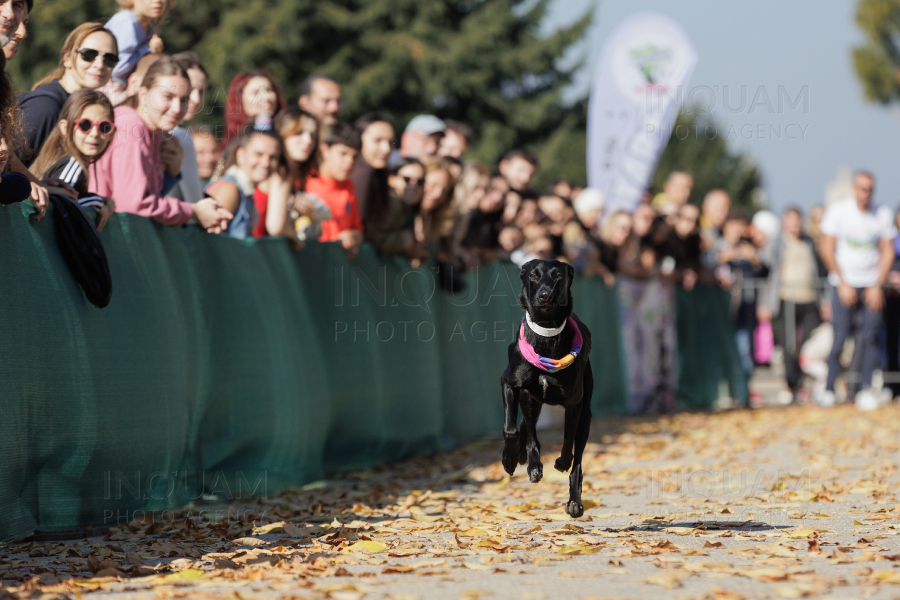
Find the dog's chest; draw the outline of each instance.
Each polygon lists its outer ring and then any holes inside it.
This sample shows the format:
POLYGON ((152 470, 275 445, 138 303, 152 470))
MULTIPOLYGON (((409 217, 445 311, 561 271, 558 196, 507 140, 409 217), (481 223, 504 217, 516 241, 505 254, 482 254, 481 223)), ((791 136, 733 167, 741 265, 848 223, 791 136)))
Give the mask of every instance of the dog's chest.
POLYGON ((556 377, 543 373, 538 375, 535 382, 537 384, 532 386, 530 392, 539 400, 543 403, 552 405, 565 404, 569 395, 566 392, 566 386, 556 377))

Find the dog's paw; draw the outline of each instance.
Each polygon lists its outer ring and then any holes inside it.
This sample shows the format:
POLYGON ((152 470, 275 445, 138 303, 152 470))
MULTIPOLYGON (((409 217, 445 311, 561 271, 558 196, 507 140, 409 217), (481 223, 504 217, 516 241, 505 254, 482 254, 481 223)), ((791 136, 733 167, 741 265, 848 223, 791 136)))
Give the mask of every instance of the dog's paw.
POLYGON ((519 450, 517 441, 513 442, 507 441, 504 445, 502 453, 501 461, 504 469, 509 475, 513 475, 518 463, 518 456, 519 450))
POLYGON ((568 457, 561 456, 557 458, 554 464, 554 468, 560 472, 564 472, 568 471, 571 466, 573 459, 573 455, 566 456, 568 457))
POLYGON ((538 483, 542 478, 543 474, 542 463, 537 463, 535 464, 530 464, 528 468, 528 472, 531 483, 538 483))
POLYGON ((584 511, 583 506, 581 502, 573 501, 569 501, 566 506, 566 512, 573 518, 578 518, 584 515, 584 511))

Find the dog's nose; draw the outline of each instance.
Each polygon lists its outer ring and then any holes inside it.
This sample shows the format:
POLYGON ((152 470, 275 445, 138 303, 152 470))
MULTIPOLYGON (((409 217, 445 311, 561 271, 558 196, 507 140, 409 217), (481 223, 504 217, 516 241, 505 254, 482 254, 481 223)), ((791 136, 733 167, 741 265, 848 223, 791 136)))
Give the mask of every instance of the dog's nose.
POLYGON ((537 295, 537 299, 543 302, 549 301, 551 294, 550 290, 545 289, 544 290, 540 290, 537 295))

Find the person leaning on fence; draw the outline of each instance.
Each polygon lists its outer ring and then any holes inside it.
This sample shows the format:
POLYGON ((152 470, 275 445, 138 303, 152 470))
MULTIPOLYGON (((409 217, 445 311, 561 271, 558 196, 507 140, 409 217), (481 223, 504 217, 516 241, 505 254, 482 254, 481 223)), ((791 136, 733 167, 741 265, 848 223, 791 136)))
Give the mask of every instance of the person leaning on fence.
POLYGON ((115 109, 116 132, 111 146, 101 159, 91 165, 89 192, 115 199, 117 212, 127 212, 149 217, 165 225, 184 225, 193 218, 204 228, 213 233, 219 233, 226 229, 232 215, 217 205, 214 200, 205 199, 193 204, 161 195, 163 183, 163 168, 160 155, 162 133, 171 131, 183 119, 188 107, 190 84, 187 73, 177 62, 168 57, 161 57, 147 72, 137 95, 115 109))
MULTIPOLYGON (((860 354, 859 391, 854 400, 860 410, 871 410, 879 407, 880 401, 870 389, 872 376, 881 356, 880 337, 883 324, 884 286, 895 257, 893 241, 897 234, 890 209, 873 204, 874 177, 869 172, 856 172, 853 181, 854 196, 837 202, 828 207, 821 223, 822 238, 821 247, 822 258, 829 271, 829 282, 836 287, 832 303, 832 321, 834 329, 834 346, 828 360, 829 370, 825 394, 818 400, 821 405, 833 405, 835 381, 840 369, 840 356, 846 339, 853 328, 855 319, 860 318, 856 352, 860 354)), ((850 390, 857 389, 851 382, 850 390)))
POLYGON ((337 122, 327 127, 319 146, 320 161, 317 174, 307 180, 306 191, 321 199, 330 209, 333 218, 322 223, 322 234, 318 241, 325 242, 339 241, 349 256, 355 256, 363 239, 364 227, 359 214, 354 186, 349 176, 361 146, 360 136, 354 127, 345 122, 337 122))
POLYGON ((802 215, 799 209, 791 207, 785 210, 782 221, 782 235, 775 240, 769 274, 758 302, 757 317, 760 322, 778 320, 774 327, 777 344, 783 349, 786 380, 794 401, 802 390, 800 358, 801 348, 822 320, 820 315, 827 311, 827 301, 822 292, 822 287, 814 243, 803 231, 802 215))
POLYGON ((101 158, 108 149, 115 131, 114 110, 107 96, 98 91, 86 89, 73 92, 63 106, 57 126, 47 139, 31 170, 40 178, 57 177, 70 185, 78 192, 78 206, 97 210, 97 232, 101 231, 109 218, 115 211, 115 203, 111 198, 89 193, 89 166, 101 158))
POLYGON ((282 138, 274 131, 271 119, 268 115, 259 115, 253 124, 248 124, 243 132, 231 141, 225 164, 226 169, 222 177, 210 184, 206 191, 207 195, 213 198, 226 210, 234 215, 224 233, 229 236, 239 239, 251 238, 258 217, 254 202, 253 194, 259 184, 268 179, 280 166, 283 154, 282 138))

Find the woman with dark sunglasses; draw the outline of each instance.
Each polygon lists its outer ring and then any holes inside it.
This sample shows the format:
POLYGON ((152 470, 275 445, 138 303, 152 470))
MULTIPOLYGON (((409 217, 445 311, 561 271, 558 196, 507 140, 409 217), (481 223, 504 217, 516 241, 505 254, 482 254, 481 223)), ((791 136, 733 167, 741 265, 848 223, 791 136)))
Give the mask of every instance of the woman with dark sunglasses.
POLYGON ((22 114, 24 132, 30 149, 22 159, 27 167, 35 160, 48 137, 56 127, 62 107, 71 94, 82 89, 96 90, 107 84, 118 61, 118 51, 115 36, 101 25, 96 23, 86 23, 75 29, 66 39, 62 49, 59 66, 49 75, 37 83, 31 91, 19 96, 19 104, 22 114))

